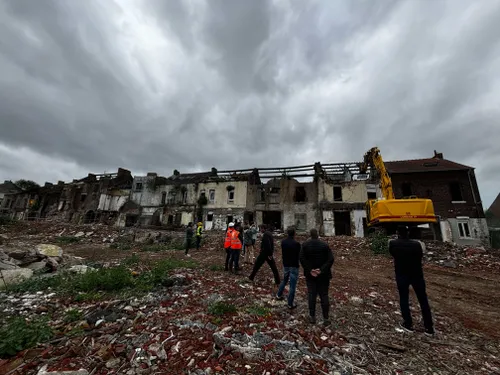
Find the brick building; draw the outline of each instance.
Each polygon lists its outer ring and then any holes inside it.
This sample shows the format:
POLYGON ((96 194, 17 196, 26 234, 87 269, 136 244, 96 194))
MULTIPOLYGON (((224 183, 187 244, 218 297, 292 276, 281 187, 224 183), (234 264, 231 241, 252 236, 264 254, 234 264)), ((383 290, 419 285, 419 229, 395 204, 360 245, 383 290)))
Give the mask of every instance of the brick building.
POLYGON ((439 218, 439 227, 436 231, 437 237, 445 241, 451 241, 462 244, 476 244, 489 241, 488 229, 475 175, 474 168, 444 159, 443 154, 435 152, 434 158, 385 162, 386 167, 391 177, 394 191, 396 198, 415 196, 422 198, 430 198, 433 202, 435 211, 439 218))

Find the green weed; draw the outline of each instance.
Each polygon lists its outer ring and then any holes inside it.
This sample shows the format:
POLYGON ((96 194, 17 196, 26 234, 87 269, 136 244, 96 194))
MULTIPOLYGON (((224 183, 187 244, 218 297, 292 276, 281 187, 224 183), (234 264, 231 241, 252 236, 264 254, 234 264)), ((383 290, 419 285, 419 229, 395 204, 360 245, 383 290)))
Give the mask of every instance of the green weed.
POLYGON ((83 313, 80 311, 75 309, 71 309, 66 311, 64 319, 65 322, 68 323, 79 321, 83 319, 83 313))
POLYGON ((246 311, 251 315, 257 315, 255 316, 265 317, 270 315, 271 314, 271 310, 268 308, 263 306, 257 305, 253 305, 255 306, 250 306, 246 311))
POLYGON ((2 324, 0 328, 0 358, 10 357, 25 349, 31 348, 42 342, 50 340, 53 336, 53 332, 51 328, 48 324, 49 318, 47 317, 37 319, 29 321, 22 317, 15 317, 2 324))
POLYGON ((374 254, 383 255, 388 255, 389 253, 388 242, 389 238, 383 233, 379 231, 375 232, 370 235, 370 247, 372 251, 374 254))
POLYGON ((208 308, 208 312, 212 315, 221 316, 228 314, 236 313, 237 309, 236 306, 228 302, 224 301, 216 301, 218 302, 211 303, 208 308))
POLYGON ((62 237, 57 237, 55 240, 56 243, 61 244, 70 244, 80 242, 80 238, 72 236, 60 236, 62 237))

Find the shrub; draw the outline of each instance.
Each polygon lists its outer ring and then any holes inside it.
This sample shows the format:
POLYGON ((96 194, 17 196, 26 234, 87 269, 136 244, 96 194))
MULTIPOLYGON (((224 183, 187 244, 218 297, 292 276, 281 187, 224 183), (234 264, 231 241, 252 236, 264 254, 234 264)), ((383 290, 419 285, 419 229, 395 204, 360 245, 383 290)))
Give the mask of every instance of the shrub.
POLYGON ((271 314, 271 310, 268 308, 263 306, 257 305, 255 305, 248 308, 247 307, 247 312, 251 315, 261 316, 262 317, 266 317, 270 315, 271 314))
POLYGON ((15 317, 0 326, 0 358, 10 357, 25 349, 31 348, 35 346, 39 343, 47 341, 51 339, 53 335, 53 331, 48 324, 48 318, 46 317, 28 321, 22 317, 15 317))
POLYGON ((375 254, 388 255, 389 253, 388 242, 389 238, 382 232, 378 231, 373 233, 370 236, 370 247, 373 253, 375 254))
POLYGON ((237 310, 235 305, 225 301, 216 301, 218 302, 211 303, 208 308, 208 311, 211 315, 222 316, 222 315, 236 313, 237 310))

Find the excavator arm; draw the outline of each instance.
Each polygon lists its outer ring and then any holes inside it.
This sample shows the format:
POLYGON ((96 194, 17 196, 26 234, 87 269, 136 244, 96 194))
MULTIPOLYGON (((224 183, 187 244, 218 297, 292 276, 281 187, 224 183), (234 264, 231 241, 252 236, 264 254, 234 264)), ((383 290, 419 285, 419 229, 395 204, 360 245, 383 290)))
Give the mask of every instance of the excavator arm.
POLYGON ((365 153, 363 161, 360 165, 360 173, 367 173, 368 167, 371 167, 372 171, 375 170, 377 171, 380 178, 380 184, 382 191, 382 193, 385 199, 395 199, 392 186, 392 182, 390 177, 385 167, 380 151, 377 147, 373 147, 366 153, 365 153))
POLYGON ((358 165, 361 173, 367 173, 369 166, 372 172, 377 171, 380 181, 380 186, 382 191, 383 199, 377 200, 367 200, 366 207, 368 226, 407 224, 412 224, 416 225, 420 224, 437 222, 432 201, 429 199, 395 199, 391 179, 385 167, 380 151, 377 147, 373 147, 364 155, 363 162, 358 165))

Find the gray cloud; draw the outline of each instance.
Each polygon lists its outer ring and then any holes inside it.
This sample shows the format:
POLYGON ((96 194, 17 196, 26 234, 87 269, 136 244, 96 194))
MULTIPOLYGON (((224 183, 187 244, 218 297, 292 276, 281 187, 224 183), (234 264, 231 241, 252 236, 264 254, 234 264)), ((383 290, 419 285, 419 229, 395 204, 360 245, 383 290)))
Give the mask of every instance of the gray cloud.
POLYGON ((427 2, 395 1, 328 1, 291 2, 283 0, 265 1, 200 0, 190 1, 107 1, 89 0, 84 2, 11 0, 0 2, 0 178, 32 178, 39 181, 76 178, 89 172, 114 171, 119 165, 140 173, 151 171, 169 175, 174 168, 184 171, 293 164, 359 160, 368 147, 379 145, 386 159, 430 157, 434 149, 444 152, 449 159, 476 167, 481 193, 487 207, 499 191, 500 142, 498 98, 500 94, 500 3, 494 0, 474 2, 456 0, 427 2))

